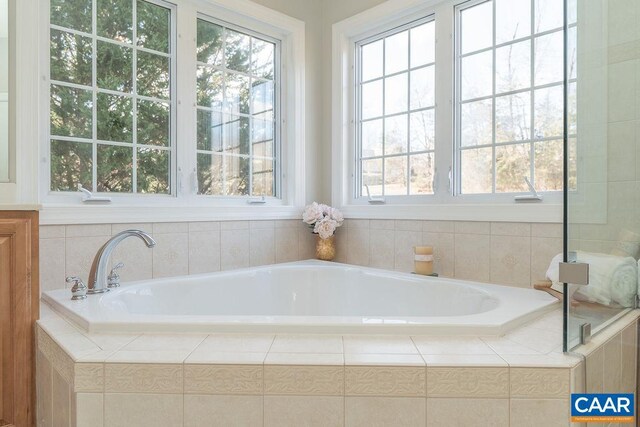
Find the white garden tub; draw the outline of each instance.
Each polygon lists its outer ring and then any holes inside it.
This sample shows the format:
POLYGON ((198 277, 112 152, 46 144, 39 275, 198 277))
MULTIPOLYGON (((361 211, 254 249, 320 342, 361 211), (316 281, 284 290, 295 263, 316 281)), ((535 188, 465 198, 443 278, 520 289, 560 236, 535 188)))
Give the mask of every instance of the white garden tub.
POLYGON ((89 295, 86 300, 72 301, 69 289, 44 292, 42 299, 54 309, 90 332, 285 332, 332 333, 499 335, 555 307, 558 300, 541 291, 415 275, 341 264, 310 260, 297 262, 207 274, 159 279, 128 283, 105 294, 89 295))

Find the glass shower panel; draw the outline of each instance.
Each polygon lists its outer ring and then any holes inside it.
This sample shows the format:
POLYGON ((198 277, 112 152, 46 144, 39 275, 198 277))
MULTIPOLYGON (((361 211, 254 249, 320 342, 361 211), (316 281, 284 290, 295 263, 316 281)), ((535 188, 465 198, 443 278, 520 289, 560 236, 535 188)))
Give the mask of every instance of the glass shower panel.
POLYGON ((567 284, 565 290, 565 306, 566 320, 565 349, 570 350, 580 344, 587 329, 594 335, 636 305, 638 286, 638 258, 640 254, 640 166, 638 135, 640 128, 640 82, 637 78, 640 61, 640 50, 628 48, 640 43, 640 34, 632 17, 640 11, 640 2, 621 2, 610 0, 565 0, 566 18, 565 80, 566 84, 566 163, 565 190, 567 197, 564 261, 589 264, 589 285, 567 284))

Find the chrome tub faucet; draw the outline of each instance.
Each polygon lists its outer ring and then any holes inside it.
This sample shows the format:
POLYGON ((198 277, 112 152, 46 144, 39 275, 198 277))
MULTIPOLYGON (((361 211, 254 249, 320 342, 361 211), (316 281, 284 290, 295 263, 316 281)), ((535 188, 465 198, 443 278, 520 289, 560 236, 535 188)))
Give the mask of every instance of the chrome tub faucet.
POLYGON ((119 286, 119 277, 116 270, 124 266, 121 262, 108 273, 108 264, 114 250, 120 242, 129 237, 137 237, 144 241, 148 248, 153 248, 156 244, 155 240, 148 234, 140 230, 125 230, 115 235, 102 246, 97 253, 93 261, 89 275, 89 283, 87 291, 88 294, 95 294, 107 292, 109 288, 119 286))

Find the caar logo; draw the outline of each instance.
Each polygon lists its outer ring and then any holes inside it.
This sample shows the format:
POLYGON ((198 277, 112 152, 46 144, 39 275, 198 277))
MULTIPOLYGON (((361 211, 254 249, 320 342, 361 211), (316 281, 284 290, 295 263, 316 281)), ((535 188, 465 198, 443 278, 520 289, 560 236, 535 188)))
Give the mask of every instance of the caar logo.
POLYGON ((634 422, 635 415, 634 398, 634 394, 571 394, 571 422, 606 422, 629 423, 634 422))

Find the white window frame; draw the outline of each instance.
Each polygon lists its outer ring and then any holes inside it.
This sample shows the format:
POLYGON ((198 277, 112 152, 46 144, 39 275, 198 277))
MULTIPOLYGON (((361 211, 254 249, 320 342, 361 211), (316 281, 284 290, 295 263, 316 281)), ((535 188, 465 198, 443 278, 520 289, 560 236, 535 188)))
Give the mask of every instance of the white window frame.
POLYGON ((333 25, 332 63, 332 129, 332 203, 343 210, 346 216, 353 218, 377 218, 453 220, 562 222, 562 192, 542 193, 545 200, 541 203, 515 203, 513 193, 455 195, 455 160, 454 101, 455 79, 454 75, 455 7, 464 0, 433 0, 425 2, 418 0, 390 0, 378 6, 333 25), (357 179, 355 165, 355 134, 356 130, 355 109, 355 47, 357 42, 428 15, 435 15, 436 51, 436 131, 434 195, 385 197, 384 204, 372 203, 365 197, 355 198, 355 183, 357 179), (448 145, 438 141, 451 141, 448 145))
POLYGON ((172 172, 172 195, 107 194, 113 201, 106 205, 91 205, 82 202, 80 193, 57 193, 49 191, 49 58, 49 0, 38 2, 40 29, 38 37, 40 87, 38 141, 40 154, 39 171, 39 199, 42 204, 41 224, 126 222, 193 221, 237 219, 268 219, 297 218, 305 200, 305 125, 304 120, 305 108, 305 23, 247 0, 164 0, 174 6, 174 67, 172 100, 175 106, 174 168, 172 172), (252 204, 249 197, 204 196, 197 194, 196 156, 196 22, 197 16, 207 16, 240 28, 250 28, 253 32, 280 41, 280 120, 278 124, 281 140, 279 185, 280 191, 279 197, 266 198, 265 203, 252 204))

